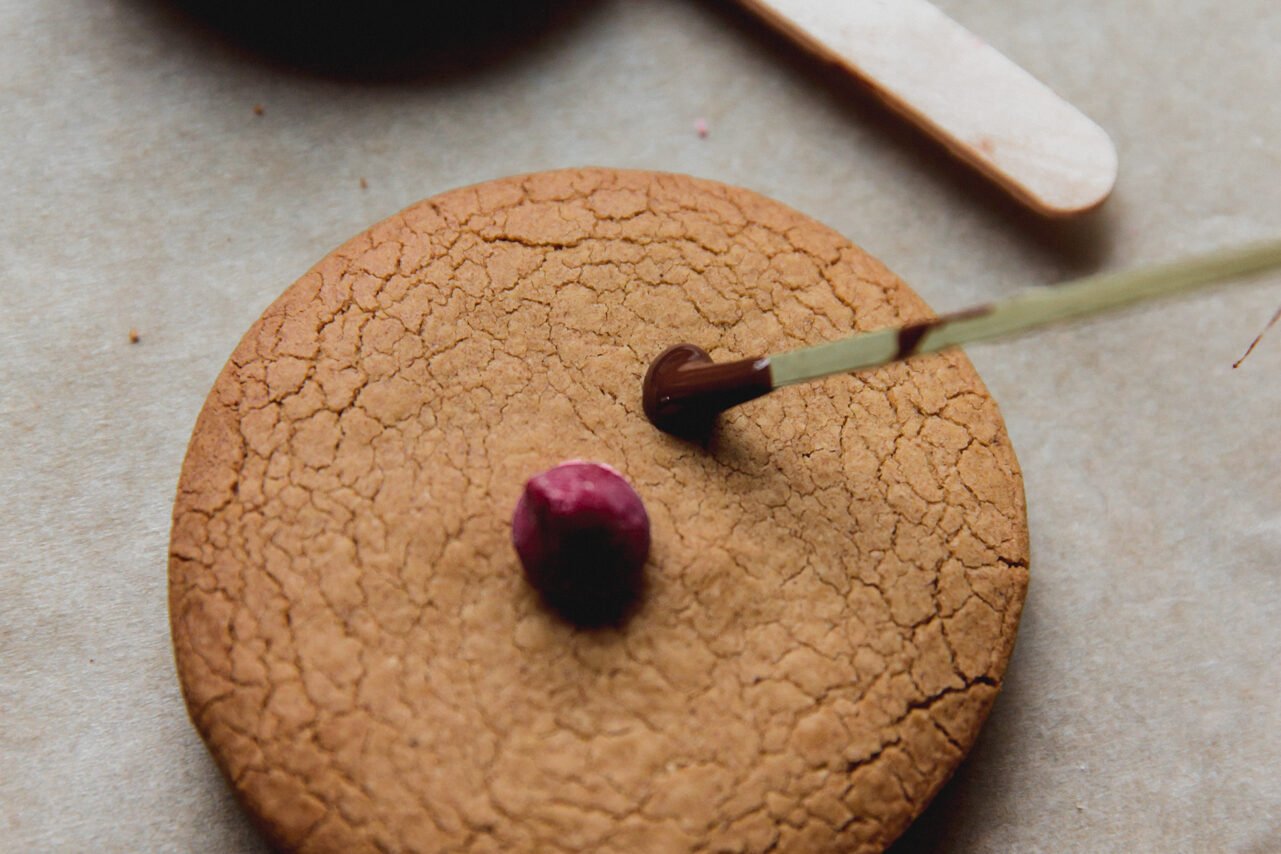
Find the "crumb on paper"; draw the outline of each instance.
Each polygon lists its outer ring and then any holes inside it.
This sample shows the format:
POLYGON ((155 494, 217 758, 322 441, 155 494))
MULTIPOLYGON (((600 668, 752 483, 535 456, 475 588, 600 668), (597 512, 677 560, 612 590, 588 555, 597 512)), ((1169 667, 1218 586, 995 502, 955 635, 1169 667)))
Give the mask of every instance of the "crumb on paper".
POLYGON ((261 104, 255 104, 253 107, 253 115, 260 117, 265 114, 265 107, 261 104))
POLYGON ((359 185, 361 190, 367 190, 369 186, 367 179, 362 176, 359 180, 359 185))
POLYGON ((1268 331, 1281 320, 1281 308, 1279 308, 1251 343, 1245 352, 1232 366, 1233 369, 1238 368, 1253 351, 1257 346, 1268 331))
POLYGON ((694 121, 694 128, 699 138, 706 139, 709 134, 709 125, 706 119, 701 116, 694 121))
POLYGON ((141 338, 140 334, 136 328, 130 328, 128 335, 129 344, 136 344, 140 342, 141 338))

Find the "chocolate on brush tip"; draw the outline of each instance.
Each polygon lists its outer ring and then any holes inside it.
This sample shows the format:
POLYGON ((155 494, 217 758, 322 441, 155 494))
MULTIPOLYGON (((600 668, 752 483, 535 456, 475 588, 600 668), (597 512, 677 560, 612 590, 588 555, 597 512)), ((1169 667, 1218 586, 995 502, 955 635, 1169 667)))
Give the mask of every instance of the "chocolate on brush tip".
POLYGON ((658 356, 651 364, 643 381, 642 400, 645 415, 656 427, 671 434, 691 438, 703 435, 710 431, 716 416, 724 410, 769 393, 773 388, 769 359, 760 357, 715 364, 705 351, 695 345, 686 343, 673 346, 658 356))

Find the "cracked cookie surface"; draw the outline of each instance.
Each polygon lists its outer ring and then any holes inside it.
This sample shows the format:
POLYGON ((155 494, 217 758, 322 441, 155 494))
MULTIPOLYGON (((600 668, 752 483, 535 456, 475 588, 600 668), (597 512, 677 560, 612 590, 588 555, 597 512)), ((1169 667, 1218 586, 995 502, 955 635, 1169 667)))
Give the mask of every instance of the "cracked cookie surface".
POLYGON ((216 382, 195 427, 175 501, 170 558, 170 609, 178 670, 192 718, 237 794, 277 845, 305 851, 877 851, 921 811, 968 750, 1000 686, 1027 587, 1027 532, 1020 473, 997 409, 963 354, 946 354, 783 390, 729 412, 706 450, 659 433, 641 415, 640 382, 650 360, 672 342, 693 341, 723 361, 930 316, 926 305, 884 267, 828 228, 752 192, 679 176, 602 169, 534 174, 457 190, 413 206, 338 248, 282 295, 249 330, 216 382), (546 613, 524 581, 508 534, 512 509, 528 476, 573 457, 614 465, 645 499, 654 535, 644 604, 621 630, 579 632, 546 613))

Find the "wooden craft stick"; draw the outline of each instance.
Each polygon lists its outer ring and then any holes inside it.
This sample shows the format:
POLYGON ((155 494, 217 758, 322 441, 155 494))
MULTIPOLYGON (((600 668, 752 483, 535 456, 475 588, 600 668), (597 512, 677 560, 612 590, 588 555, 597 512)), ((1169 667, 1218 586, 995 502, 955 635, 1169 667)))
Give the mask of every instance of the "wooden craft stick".
POLYGON ((1066 217, 1090 210, 1105 201, 1116 181, 1117 153, 1107 134, 1096 124, 1008 58, 924 0, 740 0, 744 4, 811 51, 843 67, 870 86, 881 99, 1026 204, 1048 217, 1066 217))

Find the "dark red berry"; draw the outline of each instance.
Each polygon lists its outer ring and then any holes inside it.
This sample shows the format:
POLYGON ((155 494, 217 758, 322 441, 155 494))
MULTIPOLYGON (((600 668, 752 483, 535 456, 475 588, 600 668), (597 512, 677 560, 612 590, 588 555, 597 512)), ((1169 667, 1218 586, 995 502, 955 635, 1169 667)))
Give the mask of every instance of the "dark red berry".
POLYGON ((650 547, 649 520, 640 496, 616 470, 604 464, 571 460, 532 478, 527 483, 513 515, 512 538, 526 576, 548 605, 573 623, 596 626, 619 623, 637 602, 643 585, 643 569, 650 547))

